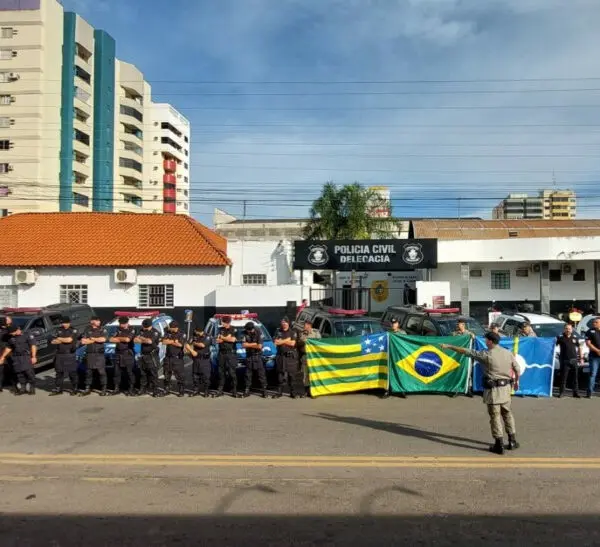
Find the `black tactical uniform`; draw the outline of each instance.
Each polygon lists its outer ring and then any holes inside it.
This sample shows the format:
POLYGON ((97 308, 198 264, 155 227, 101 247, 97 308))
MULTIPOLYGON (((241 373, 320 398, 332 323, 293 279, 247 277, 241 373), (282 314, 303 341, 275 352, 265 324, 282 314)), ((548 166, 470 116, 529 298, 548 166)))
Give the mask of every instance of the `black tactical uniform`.
MULTIPOLYGON (((230 376, 232 384, 232 395, 237 398, 237 365, 236 342, 220 342, 219 353, 219 381, 217 397, 222 397, 227 374, 230 376)), ((221 326, 219 330, 219 336, 236 336, 236 332, 234 328, 230 326, 221 326)))
MULTIPOLYGON (((184 362, 184 348, 187 341, 186 336, 183 332, 170 330, 163 339, 166 340, 173 340, 182 345, 180 347, 170 344, 166 346, 166 355, 164 361, 164 390, 166 395, 169 395, 172 376, 175 375, 178 388, 177 396, 183 397, 185 393, 184 362)), ((170 326, 171 329, 176 328, 173 321, 170 326)))
POLYGON ((267 382, 265 369, 262 354, 263 335, 251 321, 245 325, 245 330, 242 341, 248 343, 259 344, 261 349, 251 348, 245 348, 246 356, 245 363, 246 367, 245 390, 244 396, 248 397, 252 386, 253 372, 257 373, 259 380, 263 398, 267 397, 267 382))
POLYGON ((158 348, 160 341, 160 334, 157 330, 153 328, 151 320, 144 320, 139 336, 149 342, 141 342, 141 356, 140 360, 142 373, 144 379, 142 383, 142 393, 149 393, 155 397, 158 395, 158 381, 159 359, 159 352, 158 348))
MULTIPOLYGON (((275 397, 278 398, 282 396, 286 378, 290 389, 290 397, 295 398, 304 397, 302 386, 303 382, 299 356, 296 348, 288 346, 277 346, 277 351, 276 360, 278 375, 278 391, 275 397)), ((289 339, 297 341, 298 337, 297 333, 290 328, 286 330, 279 329, 275 336, 275 340, 280 339, 284 340, 289 339)))
POLYGON ((569 372, 573 370, 573 397, 580 398, 578 391, 579 387, 578 382, 578 365, 580 361, 580 339, 573 331, 568 337, 566 332, 557 338, 557 344, 560 349, 560 353, 559 357, 561 378, 559 392, 559 397, 562 397, 566 388, 569 372))
MULTIPOLYGON (((8 332, 8 328, 5 318, 0 318, 0 357, 7 346, 9 337, 8 332)), ((0 366, 0 394, 3 390, 5 372, 4 374, 6 364, 0 366)))
MULTIPOLYGON (((107 396, 107 379, 105 357, 105 343, 99 343, 95 342, 86 346, 86 367, 85 390, 82 395, 90 395, 93 381, 93 371, 97 371, 100 380, 101 390, 100 396, 107 396)), ((102 327, 97 327, 88 326, 84 331, 81 337, 82 339, 89 338, 103 338, 108 339, 108 334, 106 329, 102 327)))
POLYGON ((205 334, 202 329, 197 329, 191 341, 191 348, 198 354, 193 357, 192 376, 193 374, 193 389, 190 396, 196 396, 200 394, 207 398, 209 394, 211 374, 210 352, 210 348, 213 343, 213 339, 205 334))
POLYGON ((9 330, 10 336, 8 342, 8 346, 11 350, 12 366, 17 377, 17 381, 22 387, 16 390, 16 395, 21 395, 25 393, 27 383, 30 387, 29 392, 30 396, 35 394, 35 374, 34 367, 32 363, 32 352, 31 348, 35 346, 35 340, 33 335, 21 333, 17 334, 16 332, 12 333, 9 330))
POLYGON ((115 349, 114 386, 114 394, 116 395, 121 392, 121 381, 123 373, 126 375, 128 389, 127 394, 132 396, 134 392, 134 386, 135 380, 133 370, 135 363, 135 347, 134 340, 136 335, 134 328, 128 325, 126 319, 124 323, 120 318, 120 325, 114 336, 116 338, 127 338, 129 342, 117 342, 115 349))
POLYGON ((56 345, 55 366, 55 388, 50 395, 58 395, 62 393, 65 373, 68 375, 72 388, 71 395, 76 395, 78 390, 78 379, 76 353, 78 335, 78 331, 70 326, 70 321, 63 320, 63 325, 58 329, 54 339, 71 339, 71 342, 61 342, 56 345))

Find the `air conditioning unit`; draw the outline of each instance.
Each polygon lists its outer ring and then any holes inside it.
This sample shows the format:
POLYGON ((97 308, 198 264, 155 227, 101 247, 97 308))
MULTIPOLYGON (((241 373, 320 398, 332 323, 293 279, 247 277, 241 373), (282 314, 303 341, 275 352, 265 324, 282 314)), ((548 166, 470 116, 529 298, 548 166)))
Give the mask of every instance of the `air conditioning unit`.
POLYGON ((8 80, 12 82, 13 81, 18 81, 20 78, 20 74, 14 72, 10 72, 9 74, 8 72, 8 80))
POLYGON ((36 272, 33 270, 15 270, 14 276, 16 285, 31 285, 35 284, 36 280, 36 272))
POLYGON ((535 273, 539 273, 541 270, 540 264, 534 264, 530 266, 530 268, 531 272, 535 273))
POLYGON ((10 165, 9 165, 7 169, 10 172, 14 171, 14 166, 10 165))
POLYGON ((561 265, 561 269, 562 273, 567 274, 571 274, 572 272, 572 267, 570 264, 566 263, 565 263, 561 265))
POLYGON ((159 152, 158 151, 154 151, 153 154, 154 156, 155 154, 155 156, 159 154, 159 152))
POLYGON ((135 284, 137 279, 137 271, 134 269, 116 269, 114 272, 114 279, 115 283, 120 284, 135 284))

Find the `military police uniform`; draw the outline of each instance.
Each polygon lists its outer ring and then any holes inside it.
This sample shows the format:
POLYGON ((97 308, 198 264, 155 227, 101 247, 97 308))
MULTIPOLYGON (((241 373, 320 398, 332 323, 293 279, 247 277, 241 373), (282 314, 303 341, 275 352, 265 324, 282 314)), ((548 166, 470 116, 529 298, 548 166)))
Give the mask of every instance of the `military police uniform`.
MULTIPOLYGON (((589 354, 589 365, 590 373, 587 393, 587 397, 591 397, 594 392, 598 372, 600 368, 600 355, 595 350, 590 347, 589 354)), ((585 334, 588 345, 591 345, 600 351, 600 329, 590 328, 585 334)))
MULTIPOLYGON (((231 378, 232 386, 232 395, 237 398, 237 366, 236 343, 223 341, 219 344, 219 382, 217 396, 222 396, 227 374, 231 378)), ((236 330, 232 327, 221 326, 218 333, 219 336, 236 336, 236 330)))
POLYGON ((512 381, 512 372, 518 374, 518 366, 514 356, 511 352, 495 344, 491 349, 482 351, 464 350, 465 353, 481 364, 483 370, 484 382, 483 402, 487 405, 492 435, 495 440, 495 445, 489 449, 500 454, 504 451, 503 440, 504 435, 503 426, 509 438, 509 449, 518 448, 515 423, 511 408, 512 381))
MULTIPOLYGON (((104 397, 107 393, 107 379, 105 355, 105 343, 94 342, 90 344, 86 345, 86 366, 85 389, 84 395, 90 395, 93 381, 93 374, 96 370, 100 380, 101 394, 104 397)), ((108 339, 108 333, 106 329, 102 327, 96 327, 88 326, 84 331, 81 337, 82 339, 91 338, 101 338, 108 339)))
POLYGON ((158 349, 160 341, 160 334, 156 329, 151 327, 151 323, 143 328, 138 335, 148 342, 141 342, 141 355, 140 359, 142 375, 144 379, 142 383, 142 392, 149 393, 155 397, 158 395, 158 381, 159 359, 159 353, 158 349))
POLYGON ((245 348, 246 353, 245 366, 246 364, 245 393, 246 397, 250 395, 253 377, 253 373, 256 372, 258 376, 263 398, 267 397, 267 381, 265 368, 262 355, 262 346, 264 338, 261 332, 251 323, 246 325, 247 329, 244 333, 242 342, 260 345, 261 349, 251 348, 245 348), (247 328, 252 325, 252 329, 247 328))
MULTIPOLYGON (((277 346, 277 354, 276 359, 278 375, 278 391, 276 395, 277 399, 282 396, 286 378, 290 389, 290 397, 295 398, 302 397, 302 371, 300 365, 299 356, 296 347, 284 345, 277 346)), ((298 341, 298 334, 289 327, 287 330, 279 329, 275 335, 275 339, 298 341)))
POLYGON ((129 395, 133 395, 135 380, 133 371, 135 363, 135 346, 134 341, 136 334, 134 328, 130 326, 120 326, 114 336, 116 338, 127 338, 129 342, 117 342, 115 349, 114 386, 114 395, 118 394, 121 390, 121 381, 123 373, 126 376, 129 395))
POLYGON ((183 397, 185 393, 184 362, 184 348, 187 341, 186 335, 182 332, 178 330, 177 332, 169 332, 163 339, 172 340, 182 345, 180 347, 172 344, 166 345, 166 355, 164 361, 164 391, 167 396, 170 391, 172 375, 174 375, 176 379, 178 390, 177 397, 183 397))
POLYGON ((210 386, 211 373, 210 348, 213 343, 212 338, 204 333, 201 329, 194 333, 191 343, 192 349, 198 354, 193 357, 192 371, 193 381, 193 389, 190 396, 196 396, 202 393, 204 397, 208 397, 210 386))
POLYGON ((71 339, 71 342, 61 342, 56 345, 56 352, 54 364, 55 368, 55 388, 51 395, 57 395, 62 393, 65 373, 68 375, 72 388, 71 394, 76 395, 78 388, 78 378, 76 353, 78 330, 69 326, 68 328, 61 327, 58 329, 54 339, 71 339))
POLYGON ((307 395, 310 391, 310 383, 309 372, 307 363, 306 342, 309 339, 321 339, 321 335, 319 331, 312 328, 309 330, 304 329, 300 334, 297 345, 299 355, 303 381, 303 382, 307 395))
MULTIPOLYGON (((8 332, 8 327, 6 324, 6 318, 0 318, 0 356, 1 356, 8 344, 9 337, 8 332)), ((5 371, 6 364, 2 364, 4 365, 0 365, 0 393, 3 391, 5 371)))
POLYGON ((578 366, 580 359, 580 338, 573 332, 568 337, 565 332, 557 338, 557 345, 560 349, 559 359, 560 363, 560 370, 561 378, 559 392, 559 397, 561 397, 566 389, 568 376, 570 371, 574 372, 573 385, 573 396, 579 399, 578 370, 578 366))
POLYGON ((21 389, 17 389, 16 394, 20 395, 26 392, 26 384, 30 385, 29 395, 35 395, 35 374, 34 367, 32 363, 32 349, 35 345, 35 339, 33 335, 22 333, 18 335, 12 333, 8 341, 8 346, 11 350, 12 365, 17 378, 17 382, 21 385, 21 389))

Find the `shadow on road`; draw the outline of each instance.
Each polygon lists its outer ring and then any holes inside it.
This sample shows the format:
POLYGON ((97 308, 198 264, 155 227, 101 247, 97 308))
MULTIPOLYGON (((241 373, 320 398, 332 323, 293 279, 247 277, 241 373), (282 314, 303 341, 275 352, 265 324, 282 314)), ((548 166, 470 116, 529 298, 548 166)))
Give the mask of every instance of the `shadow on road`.
POLYGON ((0 517, 0 531, 3 547, 40 546, 65 547, 75 546, 98 547, 125 545, 129 547, 178 545, 243 546, 247 545, 276 546, 300 545, 305 546, 329 546, 466 545, 472 546, 527 545, 551 545, 555 546, 596 545, 600 542, 598 516, 566 515, 487 516, 445 515, 400 516, 320 515, 303 516, 281 515, 218 516, 214 515, 182 516, 143 515, 137 516, 99 514, 91 516, 5 514, 0 517))
POLYGON ((340 416, 327 413, 318 413, 316 414, 304 414, 307 416, 347 424, 360 426, 408 437, 426 440, 432 442, 445 445, 479 451, 484 450, 487 452, 488 443, 477 440, 435 432, 427 431, 405 424, 375 420, 358 417, 340 416))

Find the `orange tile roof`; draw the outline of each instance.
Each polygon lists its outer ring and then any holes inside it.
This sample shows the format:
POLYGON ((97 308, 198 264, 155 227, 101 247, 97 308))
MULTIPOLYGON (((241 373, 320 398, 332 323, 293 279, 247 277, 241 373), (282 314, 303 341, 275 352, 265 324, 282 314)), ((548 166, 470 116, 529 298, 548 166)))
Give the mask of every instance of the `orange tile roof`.
POLYGON ((415 238, 436 238, 442 240, 473 240, 496 239, 523 238, 574 237, 600 236, 600 220, 455 220, 438 220, 421 220, 412 222, 415 238))
POLYGON ((58 266, 119 267, 170 266, 193 267, 218 267, 232 264, 227 257, 227 240, 186 215, 107 213, 93 212, 89 213, 22 213, 0 219, 0 267, 54 267, 58 266))

